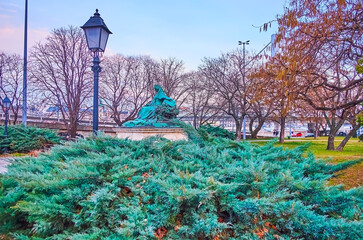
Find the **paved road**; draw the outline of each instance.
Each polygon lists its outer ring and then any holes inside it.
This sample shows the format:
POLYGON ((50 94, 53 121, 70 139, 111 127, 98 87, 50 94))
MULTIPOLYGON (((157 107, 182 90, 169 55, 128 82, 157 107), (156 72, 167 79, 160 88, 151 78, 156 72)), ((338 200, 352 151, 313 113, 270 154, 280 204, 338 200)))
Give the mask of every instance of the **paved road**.
POLYGON ((13 158, 9 157, 0 157, 0 174, 3 173, 7 172, 7 164, 8 166, 11 162, 13 158))

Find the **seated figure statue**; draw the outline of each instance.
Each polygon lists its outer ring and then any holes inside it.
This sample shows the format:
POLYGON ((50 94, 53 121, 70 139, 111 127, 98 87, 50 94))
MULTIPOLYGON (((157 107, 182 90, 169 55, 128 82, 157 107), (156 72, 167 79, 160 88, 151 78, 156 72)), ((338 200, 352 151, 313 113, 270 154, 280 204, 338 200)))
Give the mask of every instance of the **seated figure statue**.
POLYGON ((154 87, 156 94, 152 100, 152 101, 147 104, 141 108, 138 114, 138 118, 127 122, 122 125, 124 127, 136 127, 141 126, 166 127, 170 126, 170 120, 174 118, 178 115, 179 111, 174 100, 167 96, 165 94, 161 86, 155 84, 154 87))

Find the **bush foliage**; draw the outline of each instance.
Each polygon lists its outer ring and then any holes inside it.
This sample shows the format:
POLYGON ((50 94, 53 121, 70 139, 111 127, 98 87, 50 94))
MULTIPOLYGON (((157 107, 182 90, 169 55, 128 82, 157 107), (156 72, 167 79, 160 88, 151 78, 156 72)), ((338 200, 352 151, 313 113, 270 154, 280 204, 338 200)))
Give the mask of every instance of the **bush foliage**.
POLYGON ((60 142, 60 139, 55 132, 49 129, 43 129, 35 127, 26 127, 23 125, 8 125, 8 136, 5 140, 4 135, 4 126, 0 126, 0 153, 8 152, 9 153, 15 153, 13 152, 24 153, 29 152, 33 150, 41 149, 49 147, 55 144, 60 142))
POLYGON ((326 181, 333 173, 355 163, 351 162, 338 165, 327 165, 323 160, 316 160, 312 154, 303 154, 308 146, 298 147, 292 150, 274 147, 274 141, 262 147, 243 142, 238 142, 194 134, 195 141, 181 141, 173 142, 160 138, 151 138, 140 141, 123 140, 107 137, 90 138, 54 147, 50 153, 41 155, 37 158, 22 158, 10 166, 8 173, 0 177, 0 234, 15 239, 217 239, 360 239, 362 235, 362 187, 345 191, 339 186, 327 186, 326 181))
POLYGON ((225 138, 233 140, 235 139, 235 135, 234 133, 222 128, 218 126, 216 127, 209 124, 205 124, 207 125, 203 125, 198 129, 199 133, 201 131, 205 131, 212 136, 217 137, 225 138))

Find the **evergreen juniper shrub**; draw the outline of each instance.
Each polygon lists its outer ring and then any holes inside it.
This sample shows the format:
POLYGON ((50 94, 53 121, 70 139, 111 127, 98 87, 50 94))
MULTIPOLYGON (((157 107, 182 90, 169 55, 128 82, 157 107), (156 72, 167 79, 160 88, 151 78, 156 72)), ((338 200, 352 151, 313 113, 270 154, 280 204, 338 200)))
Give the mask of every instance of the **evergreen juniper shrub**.
POLYGON ((25 239, 227 239, 362 239, 363 224, 362 219, 362 187, 346 191, 340 186, 330 186, 325 182, 336 172, 356 162, 347 162, 337 165, 327 165, 324 161, 316 159, 309 153, 304 155, 308 146, 298 147, 292 150, 274 146, 274 141, 262 147, 245 142, 238 142, 225 139, 199 136, 194 131, 194 141, 172 141, 155 137, 139 141, 124 140, 100 136, 68 143, 67 146, 56 145, 51 151, 36 158, 29 157, 20 159, 9 167, 8 172, 0 177, 0 238, 25 239))
POLYGON ((225 138, 233 140, 235 139, 235 134, 232 132, 218 126, 216 126, 216 127, 209 124, 205 124, 207 125, 203 125, 198 128, 198 132, 202 131, 206 131, 209 134, 214 137, 218 137, 225 138))
POLYGON ((8 136, 5 140, 4 135, 4 126, 0 126, 0 153, 8 152, 9 153, 25 153, 29 152, 33 150, 38 150, 50 147, 60 142, 60 139, 55 132, 49 129, 40 128, 28 126, 26 127, 23 125, 8 125, 8 136))

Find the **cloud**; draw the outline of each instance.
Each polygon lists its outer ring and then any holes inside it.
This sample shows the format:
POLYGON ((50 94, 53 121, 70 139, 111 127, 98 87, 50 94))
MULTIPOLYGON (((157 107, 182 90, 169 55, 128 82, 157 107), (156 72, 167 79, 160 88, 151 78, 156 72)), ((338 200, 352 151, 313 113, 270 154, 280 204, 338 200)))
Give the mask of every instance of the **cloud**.
POLYGON ((0 11, 3 13, 9 13, 14 15, 14 14, 18 13, 18 12, 22 7, 20 5, 12 3, 10 3, 4 2, 0 4, 0 11))
MULTIPOLYGON (((24 29, 19 27, 2 27, 4 28, 0 28, 0 51, 3 51, 9 53, 14 53, 21 54, 22 56, 24 49, 24 29)), ((49 33, 50 32, 46 29, 28 29, 28 50, 36 43, 46 39, 49 33)))
POLYGON ((9 15, 4 14, 0 14, 0 19, 3 19, 1 20, 6 19, 10 19, 11 16, 9 15))
POLYGON ((3 5, 17 8, 21 8, 22 6, 18 4, 9 2, 6 2, 2 3, 3 5))

